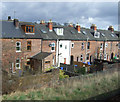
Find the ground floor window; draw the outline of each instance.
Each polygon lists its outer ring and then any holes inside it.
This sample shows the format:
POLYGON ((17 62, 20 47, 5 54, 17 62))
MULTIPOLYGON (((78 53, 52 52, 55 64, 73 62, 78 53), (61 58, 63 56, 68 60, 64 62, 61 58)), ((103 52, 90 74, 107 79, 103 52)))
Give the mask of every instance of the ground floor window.
POLYGON ((16 59, 16 69, 20 69, 20 59, 18 59, 20 58, 16 59))
POLYGON ((86 60, 89 60, 89 52, 86 57, 86 60))
POLYGON ((83 59, 83 55, 81 55, 80 60, 82 63, 83 59))

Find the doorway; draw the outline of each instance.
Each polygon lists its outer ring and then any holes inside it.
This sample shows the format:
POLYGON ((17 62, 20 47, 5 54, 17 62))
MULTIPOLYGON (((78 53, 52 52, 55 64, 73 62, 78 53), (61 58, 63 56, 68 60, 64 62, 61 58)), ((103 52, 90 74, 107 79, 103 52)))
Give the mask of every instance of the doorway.
POLYGON ((71 57, 70 64, 73 65, 74 57, 72 54, 71 57))

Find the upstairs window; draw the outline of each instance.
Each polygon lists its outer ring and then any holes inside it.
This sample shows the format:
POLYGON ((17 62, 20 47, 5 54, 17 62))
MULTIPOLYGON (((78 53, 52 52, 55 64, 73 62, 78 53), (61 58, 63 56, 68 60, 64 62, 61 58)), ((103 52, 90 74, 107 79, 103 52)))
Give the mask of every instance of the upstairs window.
POLYGON ((20 59, 18 59, 20 58, 16 59, 16 69, 20 69, 20 59))
POLYGON ((71 46, 71 48, 74 48, 74 43, 72 43, 71 46))
POLYGON ((51 43, 51 51, 55 51, 55 43, 51 43))
POLYGON ((88 42, 87 47, 87 49, 90 49, 90 42, 88 42))
POLYGON ((31 41, 27 41, 27 51, 31 51, 31 41))
POLYGON ((33 25, 29 25, 25 27, 25 33, 28 34, 34 34, 34 26, 33 25))
POLYGON ((101 43, 100 48, 100 50, 103 50, 103 43, 101 43))
POLYGON ((21 52, 21 42, 17 41, 19 42, 16 42, 16 52, 21 52))
POLYGON ((81 46, 81 50, 85 49, 84 48, 84 43, 82 43, 81 46))
POLYGON ((67 45, 65 45, 65 49, 67 49, 67 45))

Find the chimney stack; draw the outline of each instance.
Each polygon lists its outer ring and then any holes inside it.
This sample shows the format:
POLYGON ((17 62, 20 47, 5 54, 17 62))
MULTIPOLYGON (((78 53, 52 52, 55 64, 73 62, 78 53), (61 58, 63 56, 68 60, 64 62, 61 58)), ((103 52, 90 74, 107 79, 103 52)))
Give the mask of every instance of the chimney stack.
POLYGON ((109 29, 112 33, 114 30, 113 26, 109 26, 108 31, 109 29))
POLYGON ((70 22, 69 27, 73 27, 73 24, 71 23, 70 22))
POLYGON ((41 24, 45 25, 45 21, 43 20, 41 20, 40 24, 41 24))
POLYGON ((8 16, 8 21, 11 21, 11 16, 8 16))
POLYGON ((94 30, 95 32, 97 30, 97 26, 94 24, 92 24, 90 28, 94 30))
POLYGON ((53 30, 53 24, 51 18, 48 23, 49 31, 52 32, 53 30))
POLYGON ((77 22, 76 27, 77 30, 79 34, 80 32, 80 26, 77 22))
POLYGON ((14 24, 17 30, 19 27, 19 20, 18 19, 14 19, 14 24))

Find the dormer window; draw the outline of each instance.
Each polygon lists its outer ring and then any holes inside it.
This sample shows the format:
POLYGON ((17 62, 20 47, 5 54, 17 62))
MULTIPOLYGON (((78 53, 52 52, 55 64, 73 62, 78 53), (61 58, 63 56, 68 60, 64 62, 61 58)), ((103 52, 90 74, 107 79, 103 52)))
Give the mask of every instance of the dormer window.
POLYGON ((54 32, 55 31, 57 35, 63 35, 63 30, 65 29, 61 28, 54 28, 54 32))
POLYGON ((99 38, 100 37, 100 33, 98 32, 94 32, 94 36, 95 38, 99 38))
POLYGON ((29 25, 24 28, 26 28, 25 31, 26 34, 34 34, 34 26, 33 25, 29 25))
POLYGON ((26 34, 34 34, 35 32, 35 30, 34 25, 23 25, 21 26, 25 33, 26 34))

